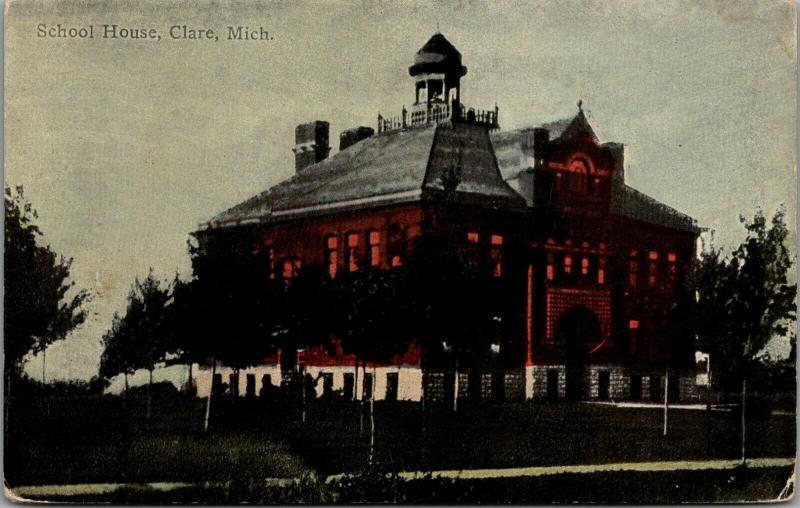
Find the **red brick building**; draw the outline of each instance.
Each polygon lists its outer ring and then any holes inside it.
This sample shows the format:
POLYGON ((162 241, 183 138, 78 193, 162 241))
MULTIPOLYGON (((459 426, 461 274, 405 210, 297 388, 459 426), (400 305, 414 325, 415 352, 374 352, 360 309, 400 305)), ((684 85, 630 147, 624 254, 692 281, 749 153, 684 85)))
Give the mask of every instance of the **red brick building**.
MULTIPOLYGON (((469 254, 499 282, 506 303, 502 318, 510 331, 501 340, 493 363, 459 372, 459 397, 641 399, 662 397, 667 366, 673 398, 694 397, 693 345, 674 331, 667 314, 678 279, 694 255, 699 228, 691 218, 625 184, 623 144, 599 141, 581 108, 572 118, 509 131, 500 130, 499 109, 477 110, 464 106, 459 86, 467 72, 459 52, 440 34, 435 35, 418 51, 409 70, 414 86, 414 104, 395 118, 378 117, 377 133, 365 126, 341 132, 339 151, 330 157, 328 123, 319 121, 297 126, 294 150, 297 173, 291 178, 212 218, 195 233, 201 239, 208 235, 240 235, 252 239, 253 247, 268 252, 275 276, 290 279, 305 265, 324 266, 332 277, 345 270, 357 270, 362 263, 388 268, 402 264, 418 239, 428 234, 447 237, 451 246, 469 254)), ((278 384, 282 375, 300 361, 312 375, 322 374, 318 391, 341 390, 344 398, 359 398, 375 384, 376 398, 419 400, 424 388, 431 397, 444 396, 453 378, 445 367, 421 376, 419 351, 413 348, 390 364, 355 375, 352 357, 313 350, 244 372, 245 379, 231 379, 241 393, 254 392, 257 381, 278 384)), ((201 393, 211 385, 205 370, 198 384, 201 393)))

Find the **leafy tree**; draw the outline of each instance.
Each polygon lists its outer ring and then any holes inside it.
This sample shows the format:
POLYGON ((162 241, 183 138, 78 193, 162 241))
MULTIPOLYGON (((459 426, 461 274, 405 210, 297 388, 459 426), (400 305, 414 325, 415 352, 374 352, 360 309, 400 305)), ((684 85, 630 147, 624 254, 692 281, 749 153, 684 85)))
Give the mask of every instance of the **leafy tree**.
POLYGON ((722 377, 722 369, 738 377, 741 383, 742 462, 745 460, 746 444, 745 410, 746 406, 747 381, 757 367, 757 357, 771 339, 788 333, 789 324, 795 319, 796 284, 789 284, 788 274, 792 263, 786 243, 789 232, 785 222, 785 210, 781 207, 769 222, 759 209, 751 221, 740 218, 746 229, 746 239, 726 258, 712 248, 704 253, 690 277, 690 286, 695 292, 696 305, 691 315, 699 347, 711 353, 715 372, 722 377))
POLYGON ((414 311, 411 315, 416 329, 420 331, 420 339, 423 349, 423 359, 439 356, 442 351, 449 352, 454 368, 453 393, 453 410, 457 411, 459 362, 468 361, 475 367, 488 356, 491 344, 496 341, 500 325, 500 309, 496 307, 502 300, 496 293, 495 280, 487 274, 482 274, 477 263, 473 263, 444 244, 442 239, 433 238, 421 242, 409 260, 408 269, 411 298, 414 311))
MULTIPOLYGON (((280 340, 279 325, 279 311, 285 290, 281 282, 271 278, 269 261, 263 252, 254 253, 246 239, 234 239, 219 235, 205 238, 196 245, 190 245, 194 279, 179 287, 176 297, 177 327, 176 334, 180 336, 182 354, 212 364, 212 381, 219 363, 238 369, 260 364, 277 349, 280 340)), ((211 394, 207 401, 204 427, 208 429, 211 411, 211 394)))
POLYGON ((21 185, 13 192, 10 187, 5 186, 5 251, 4 256, 5 270, 4 327, 6 387, 8 392, 11 379, 20 377, 25 358, 32 353, 44 352, 51 343, 63 339, 86 319, 87 313, 84 305, 91 296, 86 290, 74 291, 74 283, 69 280, 72 259, 57 254, 48 246, 40 245, 41 231, 34 221, 39 217, 30 203, 26 200, 21 185))
POLYGON ((332 335, 340 339, 343 352, 353 354, 365 364, 370 363, 373 369, 373 380, 369 406, 370 431, 369 464, 374 462, 375 423, 374 412, 376 364, 387 363, 394 357, 407 351, 413 337, 409 326, 411 314, 411 296, 408 290, 407 271, 402 269, 385 270, 362 267, 359 271, 340 274, 330 285, 330 330, 332 335))
POLYGON ((105 379, 110 379, 120 374, 124 376, 124 392, 126 396, 129 388, 128 376, 135 372, 134 361, 135 350, 136 343, 128 338, 122 335, 128 332, 129 327, 124 326, 123 318, 117 313, 115 313, 112 321, 112 325, 110 329, 103 334, 102 341, 104 348, 100 358, 99 376, 105 379))
POLYGON ((111 329, 105 334, 103 340, 105 347, 101 360, 100 370, 104 375, 125 374, 127 386, 127 375, 139 369, 146 369, 148 374, 146 417, 150 418, 152 410, 152 395, 153 371, 159 363, 163 362, 171 347, 171 328, 169 307, 172 297, 168 287, 162 287, 162 282, 156 277, 151 269, 147 277, 141 281, 137 278, 129 294, 126 312, 122 317, 115 316, 111 329))

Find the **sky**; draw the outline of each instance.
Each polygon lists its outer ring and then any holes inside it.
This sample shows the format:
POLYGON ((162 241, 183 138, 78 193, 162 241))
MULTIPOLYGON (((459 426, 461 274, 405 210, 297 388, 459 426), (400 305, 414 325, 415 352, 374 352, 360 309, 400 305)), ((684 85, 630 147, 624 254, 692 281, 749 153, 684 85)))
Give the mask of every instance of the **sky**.
MULTIPOLYGON (((360 125, 375 126, 378 112, 391 117, 413 101, 414 86, 407 72, 415 51, 438 29, 459 49, 469 70, 462 82, 462 103, 482 110, 499 105, 501 128, 517 128, 576 114, 579 99, 601 140, 626 144, 626 183, 696 218, 702 226, 714 229, 716 244, 731 247, 744 237, 738 214, 751 216, 758 206, 770 213, 784 202, 794 227, 796 192, 796 57, 794 4, 787 2, 672 1, 404 2, 126 1, 17 0, 6 5, 5 182, 22 186, 39 213, 44 242, 73 259, 72 276, 77 285, 94 293, 87 323, 47 351, 47 379, 87 379, 97 373, 102 333, 109 328, 113 314, 122 311, 133 280, 152 269, 162 278, 190 275, 186 241, 200 222, 292 175, 294 126, 315 119, 330 121, 332 146, 341 130, 360 125), (156 29, 162 40, 103 39, 103 25, 156 29), (38 37, 40 26, 94 27, 94 39, 38 37), (212 28, 220 35, 217 41, 170 39, 169 27, 212 28), (226 41, 227 25, 267 29, 271 41, 226 41)), ((41 357, 29 361, 27 372, 41 376, 41 357)), ((157 374, 157 380, 181 375, 174 370, 157 374)))

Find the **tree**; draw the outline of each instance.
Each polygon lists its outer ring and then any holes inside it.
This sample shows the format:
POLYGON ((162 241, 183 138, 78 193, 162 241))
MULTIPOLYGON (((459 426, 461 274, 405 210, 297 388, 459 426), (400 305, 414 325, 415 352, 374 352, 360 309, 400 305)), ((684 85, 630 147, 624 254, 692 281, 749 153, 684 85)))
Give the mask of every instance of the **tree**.
POLYGON ((364 362, 372 365, 373 373, 372 392, 369 405, 370 429, 369 464, 373 465, 375 457, 375 426, 374 409, 376 364, 388 363, 396 356, 405 353, 413 339, 410 326, 411 301, 407 283, 407 271, 399 268, 388 270, 363 267, 358 271, 342 274, 330 283, 330 298, 331 310, 330 335, 340 338, 343 351, 347 354, 353 354, 364 362))
POLYGON ((432 357, 443 350, 450 353, 454 368, 453 391, 453 410, 458 411, 458 375, 460 362, 467 360, 475 367, 488 356, 491 344, 498 340, 497 333, 501 324, 501 312, 496 306, 503 300, 495 291, 496 281, 486 273, 481 273, 479 264, 471 263, 457 252, 453 252, 441 239, 431 238, 421 242, 409 260, 408 269, 411 298, 414 308, 410 318, 414 320, 414 328, 420 331, 420 339, 423 350, 423 358, 432 357))
POLYGON ((690 288, 694 290, 696 305, 691 313, 693 326, 700 348, 711 353, 715 372, 724 380, 726 371, 738 377, 741 385, 742 462, 746 456, 746 403, 747 381, 756 368, 758 355, 772 338, 787 334, 789 323, 795 319, 796 284, 789 284, 788 275, 792 262, 786 243, 789 231, 785 223, 785 209, 781 206, 769 223, 761 210, 757 211, 752 221, 739 217, 746 230, 746 238, 727 258, 712 248, 703 254, 690 276, 690 288))
POLYGON ((51 343, 63 339, 86 319, 87 313, 85 306, 91 295, 85 290, 75 291, 74 282, 69 281, 72 259, 57 254, 48 246, 40 245, 41 231, 34 221, 39 217, 30 203, 26 200, 21 185, 13 192, 10 187, 5 186, 5 272, 4 325, 6 388, 8 393, 11 379, 20 377, 25 358, 32 353, 44 352, 51 343))
POLYGON ((124 336, 128 329, 125 325, 122 317, 117 313, 115 313, 112 320, 112 324, 110 329, 103 334, 102 341, 104 349, 101 355, 99 371, 99 376, 105 379, 110 379, 120 374, 124 375, 124 393, 127 397, 129 387, 128 376, 135 372, 134 361, 134 354, 135 342, 124 336))
MULTIPOLYGON (((218 362, 237 369, 259 364, 277 349, 279 342, 279 312, 285 291, 281 281, 275 280, 270 272, 270 263, 263 252, 254 252, 246 239, 235 239, 220 235, 205 238, 196 245, 189 246, 194 278, 181 287, 176 295, 177 327, 176 334, 180 336, 182 354, 212 364, 212 381, 215 375, 218 362)), ((212 394, 207 399, 204 429, 209 428, 212 394)))
POLYGON ((104 336, 105 351, 101 357, 100 371, 105 375, 120 374, 125 375, 127 389, 127 375, 139 369, 146 369, 149 374, 147 390, 146 418, 150 418, 152 411, 152 395, 153 371, 159 363, 163 362, 172 345, 170 315, 168 308, 171 304, 172 296, 168 287, 162 287, 162 282, 156 277, 151 269, 147 277, 143 280, 136 279, 129 294, 126 311, 122 317, 115 316, 111 329, 104 336))

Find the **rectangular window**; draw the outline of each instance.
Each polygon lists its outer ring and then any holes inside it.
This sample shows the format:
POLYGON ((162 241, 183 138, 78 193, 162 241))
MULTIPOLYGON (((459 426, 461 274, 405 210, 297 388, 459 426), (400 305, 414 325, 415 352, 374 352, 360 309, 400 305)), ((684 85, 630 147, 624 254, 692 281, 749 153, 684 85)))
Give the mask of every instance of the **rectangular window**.
POLYGON ((358 252, 359 244, 359 235, 356 233, 351 233, 347 235, 347 257, 346 262, 348 267, 348 271, 353 272, 358 270, 359 266, 358 252))
POLYGON ((293 279, 297 276, 302 266, 301 260, 294 258, 288 258, 283 261, 282 266, 282 278, 286 281, 293 279))
POLYGON ((363 383, 362 400, 371 400, 372 396, 373 388, 373 375, 370 373, 365 373, 363 383))
POLYGON ((255 374, 246 374, 246 397, 251 398, 255 397, 256 393, 256 379, 255 374))
POLYGON ((344 373, 343 380, 343 396, 345 400, 352 400, 355 392, 354 387, 354 373, 344 373))
POLYGON ((639 328, 639 321, 634 319, 630 319, 632 320, 629 320, 629 329, 634 330, 639 328))
POLYGON ((325 255, 325 261, 328 273, 331 278, 335 278, 338 267, 338 238, 334 235, 327 236, 325 255))
POLYGON ((630 253, 629 265, 628 276, 628 285, 630 288, 634 288, 637 286, 639 267, 638 252, 633 249, 630 253))
POLYGON ((323 385, 323 397, 330 397, 333 392, 333 373, 322 373, 323 385))
POLYGON ((563 267, 564 273, 568 274, 572 273, 572 256, 570 255, 565 255, 563 259, 563 267))
POLYGON ((370 231, 368 235, 369 249, 368 253, 369 257, 369 262, 370 266, 375 267, 380 266, 381 260, 381 236, 380 232, 376 231, 370 231))
POLYGON ((549 253, 547 255, 546 278, 549 282, 550 281, 554 280, 554 264, 553 254, 549 253))
POLYGON ((467 235, 467 241, 471 243, 479 243, 479 234, 476 232, 468 232, 467 235))
POLYGON ((604 284, 605 280, 605 258, 600 258, 598 261, 598 265, 597 280, 598 284, 604 284))
POLYGON ((405 236, 403 230, 396 224, 391 224, 388 229, 387 240, 389 266, 396 267, 402 266, 402 261, 405 254, 405 236))
POLYGON ((492 270, 493 277, 502 277, 502 255, 503 237, 500 235, 491 235, 491 247, 490 254, 492 270))
POLYGON ((268 256, 269 267, 270 279, 275 279, 275 252, 274 248, 270 247, 267 252, 268 256))
POLYGON ((658 253, 655 251, 650 251, 648 254, 648 286, 653 287, 658 283, 658 253))
POLYGON ((387 382, 386 389, 385 400, 390 401, 396 401, 398 397, 398 386, 399 384, 398 373, 387 373, 387 382))
POLYGON ((676 257, 675 253, 670 252, 667 256, 667 263, 668 261, 667 270, 667 283, 670 288, 674 287, 676 281, 677 275, 677 270, 676 257))
POLYGON ((585 276, 586 275, 588 275, 589 271, 589 260, 587 257, 583 257, 581 261, 581 274, 585 276))

